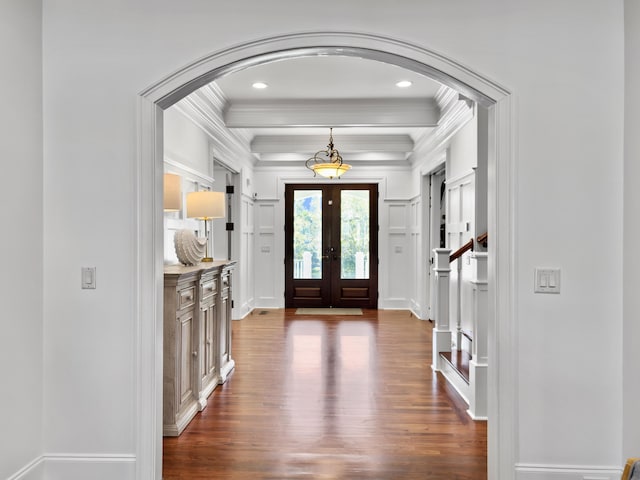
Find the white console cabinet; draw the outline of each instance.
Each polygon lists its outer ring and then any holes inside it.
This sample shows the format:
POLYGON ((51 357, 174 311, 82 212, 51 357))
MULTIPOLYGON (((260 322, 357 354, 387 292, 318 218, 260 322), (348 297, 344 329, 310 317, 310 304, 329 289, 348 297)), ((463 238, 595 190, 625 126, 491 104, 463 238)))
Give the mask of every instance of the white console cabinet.
POLYGON ((231 298, 232 273, 235 262, 220 261, 189 267, 179 265, 165 266, 164 277, 164 330, 163 403, 163 435, 168 436, 178 436, 198 412, 206 407, 208 397, 218 385, 225 382, 235 365, 231 355, 231 298))

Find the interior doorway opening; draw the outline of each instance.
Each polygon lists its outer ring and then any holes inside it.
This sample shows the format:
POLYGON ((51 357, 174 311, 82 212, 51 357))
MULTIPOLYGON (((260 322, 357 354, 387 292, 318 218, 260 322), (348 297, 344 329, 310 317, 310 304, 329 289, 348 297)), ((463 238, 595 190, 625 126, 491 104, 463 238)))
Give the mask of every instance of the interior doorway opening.
POLYGON ((162 142, 162 111, 191 92, 219 76, 256 64, 269 62, 292 56, 317 55, 343 55, 370 58, 396 65, 430 76, 488 107, 491 119, 489 176, 489 236, 494 239, 489 248, 489 262, 492 302, 490 354, 496 368, 490 379, 490 421, 494 422, 493 434, 489 435, 489 469, 491 478, 506 478, 511 472, 515 448, 514 440, 515 418, 515 383, 513 373, 514 345, 513 312, 511 293, 514 289, 512 269, 509 262, 511 255, 511 226, 512 184, 510 144, 510 99, 508 91, 451 60, 423 48, 381 37, 344 33, 315 33, 283 36, 250 43, 236 48, 222 51, 195 63, 144 91, 140 97, 140 163, 138 171, 138 192, 141 200, 137 211, 140 224, 137 239, 138 245, 154 245, 156 249, 138 250, 139 283, 136 293, 139 309, 138 347, 139 357, 138 425, 136 429, 139 478, 158 478, 161 470, 161 401, 162 369, 158 359, 162 349, 161 320, 162 316, 161 269, 162 236, 159 206, 162 198, 162 159, 160 154, 162 142), (341 45, 328 47, 321 45, 341 45))

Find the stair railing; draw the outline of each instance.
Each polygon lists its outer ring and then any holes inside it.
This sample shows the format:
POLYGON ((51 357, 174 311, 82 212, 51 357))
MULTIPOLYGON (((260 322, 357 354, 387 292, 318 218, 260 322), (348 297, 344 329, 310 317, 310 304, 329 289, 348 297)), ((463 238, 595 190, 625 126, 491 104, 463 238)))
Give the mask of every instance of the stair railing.
MULTIPOLYGON (((462 285, 461 278, 461 271, 462 269, 461 262, 458 262, 457 267, 457 279, 458 305, 456 319, 455 343, 458 351, 461 351, 462 335, 463 335, 461 323, 462 323, 461 308, 461 289, 462 285)), ((483 245, 486 249, 488 234, 486 232, 474 239, 472 238, 450 255, 449 260, 450 264, 461 257, 468 251, 473 251, 476 243, 483 245)))
MULTIPOLYGON (((487 381, 488 363, 487 348, 488 332, 487 315, 488 309, 487 252, 473 252, 472 256, 475 268, 471 282, 473 290, 473 306, 472 311, 473 337, 470 368, 469 414, 475 419, 486 419, 487 411, 487 381)), ((434 279, 435 283, 433 304, 434 322, 432 350, 433 354, 432 368, 437 371, 442 371, 442 364, 440 358, 440 352, 451 352, 452 340, 449 315, 449 297, 451 262, 456 260, 479 244, 486 248, 487 244, 487 232, 471 240, 453 253, 448 249, 437 248, 433 250, 434 254, 434 279)), ((457 330, 458 338, 457 345, 460 349, 461 326, 458 321, 457 330)), ((458 264, 459 270, 458 279, 460 283, 460 268, 458 264)))

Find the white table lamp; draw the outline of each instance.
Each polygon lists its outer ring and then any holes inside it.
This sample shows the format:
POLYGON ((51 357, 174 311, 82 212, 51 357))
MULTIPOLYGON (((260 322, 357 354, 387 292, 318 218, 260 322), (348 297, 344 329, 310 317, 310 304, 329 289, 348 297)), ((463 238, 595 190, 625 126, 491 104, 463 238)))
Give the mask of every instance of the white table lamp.
POLYGON ((187 217, 203 220, 205 225, 205 235, 207 242, 205 257, 201 260, 204 262, 212 262, 213 258, 208 256, 209 232, 207 222, 214 218, 225 218, 225 197, 223 192, 201 191, 196 192, 187 193, 187 217))

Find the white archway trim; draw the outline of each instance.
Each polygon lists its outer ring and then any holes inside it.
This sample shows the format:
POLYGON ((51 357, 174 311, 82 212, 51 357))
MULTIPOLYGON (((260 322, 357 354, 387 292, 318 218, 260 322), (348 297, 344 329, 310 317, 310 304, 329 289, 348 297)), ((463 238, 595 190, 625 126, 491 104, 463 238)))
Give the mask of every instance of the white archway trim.
POLYGON ((513 479, 517 448, 517 393, 515 375, 517 364, 515 291, 515 179, 513 105, 509 91, 495 82, 440 54, 421 47, 382 36, 345 32, 309 32, 268 38, 230 47, 191 63, 141 92, 138 101, 139 126, 138 160, 135 173, 136 215, 136 272, 135 276, 136 360, 136 479, 143 480, 160 478, 162 463, 162 293, 163 271, 162 246, 162 176, 163 172, 162 131, 162 111, 197 89, 219 77, 247 67, 299 56, 336 55, 364 58, 396 65, 428 76, 460 92, 488 108, 490 113, 488 207, 490 309, 489 344, 490 371, 489 376, 489 479, 513 479))

